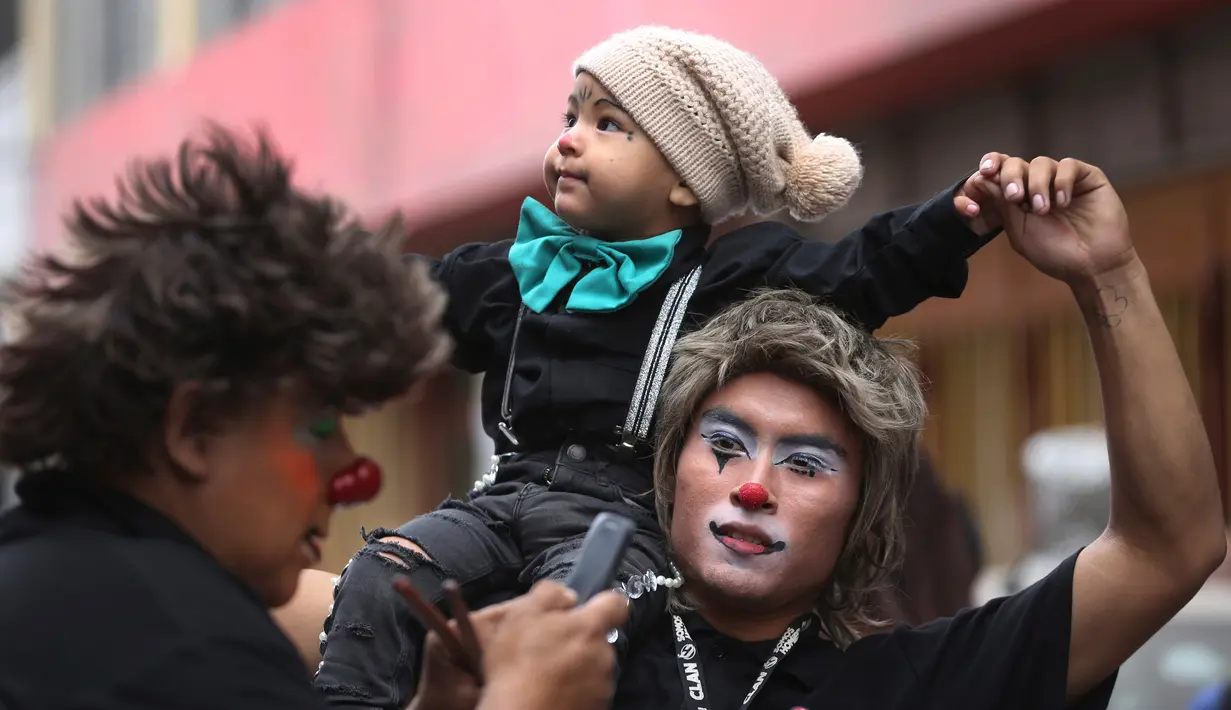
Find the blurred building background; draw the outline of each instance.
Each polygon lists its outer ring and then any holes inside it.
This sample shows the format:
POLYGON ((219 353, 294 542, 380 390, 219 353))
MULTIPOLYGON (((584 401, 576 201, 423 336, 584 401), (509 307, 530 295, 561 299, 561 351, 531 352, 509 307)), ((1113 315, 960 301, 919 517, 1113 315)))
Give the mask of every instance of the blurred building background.
MULTIPOLYGON (((670 3, 574 4, 464 0, 24 0, 20 5, 19 53, 0 62, 0 172, 0 190, 25 190, 33 180, 33 200, 14 205, 0 234, 5 246, 52 248, 61 237, 56 217, 72 197, 111 190, 113 176, 132 155, 165 152, 206 117, 232 124, 263 123, 298 161, 303 185, 337 192, 372 217, 401 208, 416 227, 408 249, 438 255, 465 241, 511 237, 523 196, 541 196, 540 158, 555 135, 575 55, 613 32, 649 22, 715 33, 762 58, 793 96, 810 128, 848 135, 860 144, 867 163, 867 182, 849 208, 808 232, 819 239, 834 239, 876 211, 924 198, 974 170, 984 152, 1081 157, 1104 167, 1121 188, 1133 218, 1138 249, 1148 264, 1214 441, 1224 482, 1231 445, 1227 369, 1231 312, 1231 6, 1210 0, 761 0, 676 0, 670 3), (33 172, 17 171, 33 139, 33 172), (9 128, 11 101, 25 108, 9 128), (25 223, 23 204, 32 204, 31 228, 25 223)), ((969 289, 959 301, 929 303, 884 330, 919 339, 933 410, 926 442, 943 476, 971 502, 992 564, 1015 560, 1031 544, 1031 514, 1018 454, 1031 431, 1099 421, 1097 380, 1078 314, 1061 288, 1032 272, 1000 241, 974 256, 969 289)), ((447 492, 463 490, 486 465, 487 444, 475 423, 473 379, 448 372, 411 400, 352 424, 354 438, 380 460, 394 479, 374 505, 338 515, 324 566, 337 568, 359 544, 358 527, 396 524, 435 505, 447 492)))
MULTIPOLYGON (((27 80, 23 68, 23 57, 19 49, 18 0, 0 0, 0 213, 5 217, 0 223, 0 275, 7 273, 17 265, 32 240, 31 213, 31 166, 32 144, 25 89, 27 80)), ((0 510, 13 503, 12 478, 0 469, 0 510)), ((0 321, 0 343, 4 338, 4 324, 0 321)))

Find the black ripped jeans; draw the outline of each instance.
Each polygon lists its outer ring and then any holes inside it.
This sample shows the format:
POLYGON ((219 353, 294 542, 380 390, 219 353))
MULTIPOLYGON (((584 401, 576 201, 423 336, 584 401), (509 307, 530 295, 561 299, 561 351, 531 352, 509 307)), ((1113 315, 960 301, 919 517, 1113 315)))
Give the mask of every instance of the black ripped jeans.
MULTIPOLYGON (((653 509, 653 492, 644 470, 603 455, 605 448, 570 444, 551 454, 519 455, 502 465, 495 484, 465 501, 448 499, 436 510, 393 530, 382 529, 371 532, 363 549, 347 564, 334 588, 334 602, 321 639, 322 662, 313 683, 333 707, 403 709, 413 695, 420 670, 420 653, 426 632, 391 585, 395 576, 407 574, 425 598, 440 605, 443 579, 455 579, 472 609, 520 596, 538 579, 564 580, 570 573, 589 525, 600 512, 611 511, 633 519, 638 527, 620 570, 620 581, 650 572, 670 577, 663 540, 653 509), (377 540, 389 536, 401 536, 424 549, 430 561, 404 547, 377 540), (381 555, 382 551, 401 560, 401 565, 381 555)), ((645 593, 632 604, 629 628, 619 635, 617 654, 627 648, 628 637, 652 626, 665 607, 665 589, 645 593)))

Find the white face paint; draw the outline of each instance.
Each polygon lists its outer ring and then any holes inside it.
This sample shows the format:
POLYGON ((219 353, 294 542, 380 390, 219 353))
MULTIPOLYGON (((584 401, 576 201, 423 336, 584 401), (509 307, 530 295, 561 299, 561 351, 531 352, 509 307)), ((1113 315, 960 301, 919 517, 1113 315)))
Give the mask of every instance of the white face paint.
POLYGON ((772 464, 811 477, 836 475, 845 471, 846 455, 842 447, 827 436, 788 436, 776 441, 761 442, 752 427, 731 412, 721 409, 713 409, 702 415, 697 434, 709 445, 715 456, 719 474, 726 473, 727 466, 739 461, 756 461, 763 445, 772 449, 772 464))
POLYGON ((710 395, 701 406, 678 460, 670 539, 688 591, 701 604, 734 611, 751 609, 756 605, 808 608, 831 576, 859 497, 861 457, 859 433, 840 408, 809 386, 766 373, 740 376, 710 395), (763 486, 768 498, 751 506, 740 500, 741 487, 750 482, 763 486), (784 543, 782 551, 767 551, 775 543, 784 543), (723 472, 719 472, 720 453, 726 458, 723 472), (757 539, 734 542, 735 536, 757 539))
MULTIPOLYGON (((739 485, 742 479, 751 480, 767 463, 775 469, 781 469, 785 475, 799 475, 814 479, 818 476, 833 476, 842 472, 846 457, 842 447, 826 436, 794 434, 762 440, 753 426, 733 412, 724 408, 714 408, 705 412, 699 421, 697 433, 709 447, 714 456, 718 474, 729 476, 731 486, 739 485), (757 460, 769 457, 768 461, 757 460)), ((705 521, 706 531, 737 558, 759 558, 783 552, 787 546, 787 531, 775 516, 736 505, 718 504, 709 511, 705 521)))

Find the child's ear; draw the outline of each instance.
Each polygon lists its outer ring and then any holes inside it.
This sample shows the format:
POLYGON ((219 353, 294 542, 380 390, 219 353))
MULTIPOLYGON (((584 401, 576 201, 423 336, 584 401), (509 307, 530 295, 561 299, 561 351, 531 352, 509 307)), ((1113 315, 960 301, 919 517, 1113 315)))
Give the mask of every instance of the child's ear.
POLYGON ((699 200, 690 188, 689 188, 681 182, 671 189, 669 196, 669 201, 673 206, 685 208, 689 208, 698 206, 699 200))

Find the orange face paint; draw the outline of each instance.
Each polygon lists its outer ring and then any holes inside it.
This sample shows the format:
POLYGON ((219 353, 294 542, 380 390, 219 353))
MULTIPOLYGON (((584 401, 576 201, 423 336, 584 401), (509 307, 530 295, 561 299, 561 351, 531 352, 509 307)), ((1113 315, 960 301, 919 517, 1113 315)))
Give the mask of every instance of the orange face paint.
MULTIPOLYGON (((293 437, 277 436, 270 450, 271 463, 301 494, 305 502, 318 503, 322 484, 326 477, 322 475, 321 458, 325 446, 340 444, 334 439, 341 427, 337 415, 324 413, 297 428, 293 437)), ((354 457, 348 447, 344 447, 350 459, 344 469, 328 472, 325 488, 325 502, 331 506, 362 503, 374 498, 382 485, 382 472, 378 464, 365 457, 354 457)))
POLYGON ((269 452, 272 466, 291 486, 299 495, 303 505, 316 505, 320 500, 322 478, 316 453, 292 436, 282 436, 272 442, 269 452))

